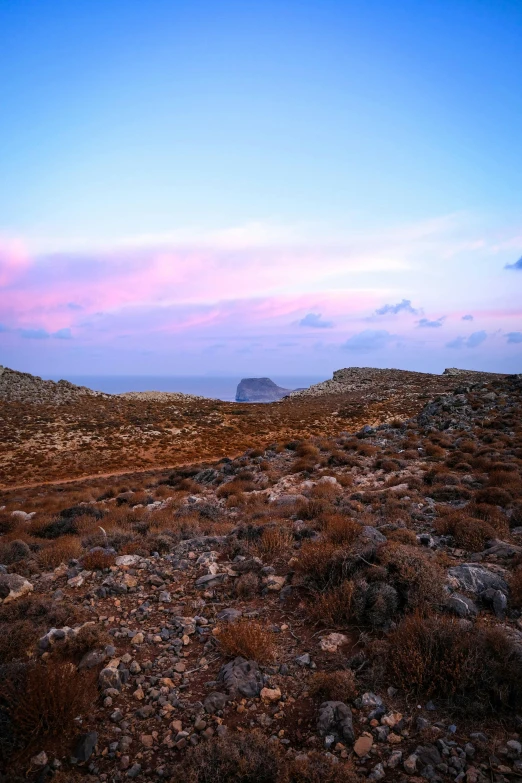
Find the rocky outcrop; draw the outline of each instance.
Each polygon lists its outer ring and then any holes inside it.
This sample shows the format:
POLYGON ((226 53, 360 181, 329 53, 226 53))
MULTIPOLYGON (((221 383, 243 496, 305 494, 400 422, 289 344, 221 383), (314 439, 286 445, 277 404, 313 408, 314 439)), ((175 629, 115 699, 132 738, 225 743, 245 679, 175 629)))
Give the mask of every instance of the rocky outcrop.
POLYGON ((60 405, 77 399, 83 396, 109 396, 99 392, 97 392, 82 386, 78 386, 64 380, 56 382, 42 379, 41 377, 13 370, 0 365, 0 399, 12 402, 17 402, 60 405))
POLYGON ((281 399, 290 394, 292 390, 287 389, 277 386, 270 378, 247 378, 241 380, 238 385, 235 398, 237 402, 273 402, 281 399))
POLYGON ((349 367, 334 371, 332 379, 311 386, 305 389, 297 389, 291 393, 290 397, 317 396, 336 394, 356 393, 364 394, 367 399, 378 399, 381 392, 387 395, 404 394, 405 388, 410 392, 417 386, 420 391, 429 382, 432 388, 437 379, 447 383, 449 377, 458 376, 459 381, 467 381, 471 383, 488 382, 496 378, 506 377, 499 374, 475 371, 459 370, 452 368, 446 370, 441 375, 394 369, 385 369, 362 367, 349 367))

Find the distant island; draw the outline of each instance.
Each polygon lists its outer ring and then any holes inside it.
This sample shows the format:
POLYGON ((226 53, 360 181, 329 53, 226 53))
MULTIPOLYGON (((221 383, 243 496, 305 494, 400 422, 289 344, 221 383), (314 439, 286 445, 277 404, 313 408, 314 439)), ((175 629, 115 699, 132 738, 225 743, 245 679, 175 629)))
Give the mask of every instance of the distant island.
POLYGON ((277 401, 290 394, 292 390, 281 387, 276 384, 269 378, 246 378, 241 380, 238 385, 235 398, 236 402, 259 402, 263 403, 277 401))

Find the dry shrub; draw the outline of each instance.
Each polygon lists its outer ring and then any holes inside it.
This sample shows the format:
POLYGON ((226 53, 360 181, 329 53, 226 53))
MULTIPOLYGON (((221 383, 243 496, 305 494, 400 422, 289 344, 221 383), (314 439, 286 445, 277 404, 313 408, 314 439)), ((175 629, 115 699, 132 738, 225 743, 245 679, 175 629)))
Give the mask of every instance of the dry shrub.
POLYGON ((236 478, 231 481, 219 486, 216 492, 217 497, 222 498, 228 498, 234 495, 238 496, 245 492, 249 492, 255 489, 256 485, 251 481, 241 480, 236 478))
POLYGON ((75 636, 69 637, 55 648, 59 656, 79 662, 83 655, 91 650, 103 648, 112 642, 111 638, 103 627, 89 624, 82 627, 75 636))
POLYGON ((295 568, 296 572, 314 585, 318 590, 323 590, 339 582, 343 572, 343 553, 330 541, 318 540, 320 541, 305 541, 301 547, 295 568))
POLYGON ((314 750, 306 755, 301 754, 294 759, 287 762, 278 783, 356 783, 360 780, 350 763, 346 763, 334 760, 314 750))
POLYGON ((18 538, 8 542, 0 544, 0 563, 7 565, 19 562, 30 556, 31 551, 27 543, 19 538, 18 538))
POLYGON ((292 532, 283 528, 265 527, 256 546, 260 557, 264 559, 273 559, 284 556, 289 554, 294 541, 292 532))
POLYGON ((506 490, 498 487, 489 486, 478 491, 475 496, 475 501, 478 503, 484 503, 504 507, 510 505, 512 498, 512 494, 506 490))
POLYGON ((302 441, 304 442, 299 443, 295 449, 295 452, 298 457, 304 458, 308 458, 317 462, 320 457, 320 451, 316 446, 311 443, 307 441, 302 441))
POLYGON ((439 446, 435 444, 427 444, 425 447, 425 452, 427 456, 433 459, 439 459, 445 457, 445 450, 439 446))
POLYGON ((251 620, 239 620, 238 622, 228 623, 218 628, 216 635, 224 654, 229 657, 241 656, 247 659, 252 659, 260 663, 267 662, 273 660, 275 653, 275 648, 272 633, 265 624, 251 620))
POLYGON ((403 544, 413 546, 417 546, 417 540, 416 535, 413 530, 406 528, 397 528, 387 534, 387 539, 393 541, 403 544))
POLYGON ((322 519, 325 535, 328 541, 338 546, 348 546, 352 544, 359 535, 361 531, 361 526, 354 520, 340 514, 325 514, 322 519))
POLYGON ((487 541, 496 537, 496 532, 492 525, 485 521, 468 516, 467 510, 443 509, 440 517, 436 520, 435 525, 437 532, 443 535, 452 535, 457 546, 474 551, 483 550, 487 541))
POLYGON ((439 605, 442 601, 443 574, 440 569, 420 548, 391 542, 380 550, 379 555, 380 562, 387 567, 393 584, 402 600, 404 608, 413 609, 426 605, 439 605))
POLYGON ((92 671, 79 673, 72 664, 63 662, 49 665, 35 664, 28 668, 22 693, 13 688, 7 682, 2 688, 2 694, 9 706, 12 719, 18 733, 23 739, 24 746, 32 745, 44 737, 67 737, 76 731, 75 718, 86 713, 95 703, 97 696, 96 679, 97 673, 92 671))
POLYGON ((464 710, 486 710, 501 706, 519 708, 522 696, 522 682, 520 654, 501 629, 483 629, 475 626, 463 627, 458 620, 436 615, 424 616, 417 613, 403 619, 397 628, 389 634, 387 648, 383 649, 388 676, 404 690, 418 697, 439 699, 450 702, 464 710))
POLYGON ((180 762, 174 769, 173 783, 284 783, 280 773, 283 765, 282 752, 279 744, 267 745, 267 739, 260 731, 249 731, 216 738, 189 749, 180 762))
POLYGON ((308 605, 308 611, 311 618, 316 622, 326 626, 335 625, 335 626, 348 624, 353 618, 352 605, 354 593, 354 586, 353 582, 349 580, 345 580, 341 584, 326 592, 315 594, 310 601, 308 605))
POLYGON ((16 660, 24 660, 30 655, 39 635, 38 630, 30 620, 18 620, 4 626, 0 626, 0 665, 6 664, 16 660))
POLYGON ((82 550, 81 541, 75 536, 64 536, 58 539, 38 552, 37 559, 40 567, 46 569, 55 568, 63 563, 67 564, 72 559, 80 557, 82 550))
POLYGON ((107 569, 115 564, 115 555, 101 550, 95 550, 84 555, 82 559, 82 564, 83 568, 90 571, 107 569))
POLYGON ((259 587, 259 577, 254 573, 250 572, 241 575, 235 583, 235 590, 237 597, 244 599, 250 598, 257 594, 259 587))
POLYGON ((315 673, 311 676, 308 688, 311 695, 321 701, 334 700, 334 701, 351 702, 358 696, 358 690, 355 675, 351 670, 341 670, 333 672, 319 672, 315 673))

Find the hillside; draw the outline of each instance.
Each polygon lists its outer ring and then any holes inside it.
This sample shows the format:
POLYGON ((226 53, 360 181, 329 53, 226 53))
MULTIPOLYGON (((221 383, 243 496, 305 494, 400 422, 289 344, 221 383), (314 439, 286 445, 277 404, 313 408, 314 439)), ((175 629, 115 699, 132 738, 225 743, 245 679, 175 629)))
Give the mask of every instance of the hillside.
MULTIPOLYGON (((335 434, 284 439, 229 459, 175 469, 0 492, 0 765, 10 782, 55 780, 59 783, 106 783, 128 780, 175 783, 359 783, 386 780, 408 783, 506 783, 522 775, 522 438, 522 377, 473 381, 444 377, 433 378, 438 394, 421 402, 417 377, 394 374, 387 381, 401 377, 403 397, 418 408, 413 416, 376 424, 395 407, 395 395, 380 409, 370 402, 364 427, 338 431, 348 419, 333 415, 323 394, 307 407, 298 399, 272 405, 219 407, 224 410, 299 412, 338 424, 335 434)), ((349 395, 332 395, 346 406, 349 395)), ((373 377, 384 386, 385 370, 373 377)), ((133 401, 133 416, 144 402, 133 401)))
POLYGON ((155 394, 105 395, 63 382, 57 384, 10 370, 3 371, 3 402, 0 406, 0 486, 9 487, 111 473, 133 472, 235 455, 248 448, 262 448, 273 442, 320 435, 332 436, 344 431, 353 431, 366 424, 378 424, 412 416, 419 411, 427 397, 447 392, 462 384, 491 380, 498 376, 463 372, 460 376, 420 374, 406 371, 350 368, 336 372, 332 380, 274 403, 245 405, 183 395, 155 394))

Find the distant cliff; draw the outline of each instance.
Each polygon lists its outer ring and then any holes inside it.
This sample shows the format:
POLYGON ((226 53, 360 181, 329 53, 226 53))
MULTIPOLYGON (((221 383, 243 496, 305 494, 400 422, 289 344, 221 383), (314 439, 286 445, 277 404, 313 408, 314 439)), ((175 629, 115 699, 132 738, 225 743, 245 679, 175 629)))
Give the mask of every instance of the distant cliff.
POLYGON ((247 378, 241 380, 238 385, 235 398, 237 402, 271 402, 276 401, 290 394, 292 390, 287 389, 280 387, 268 378, 247 378))

